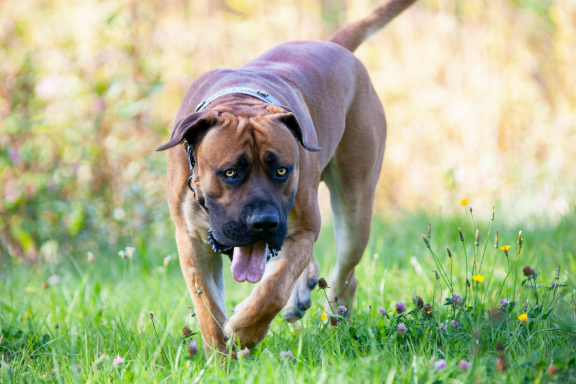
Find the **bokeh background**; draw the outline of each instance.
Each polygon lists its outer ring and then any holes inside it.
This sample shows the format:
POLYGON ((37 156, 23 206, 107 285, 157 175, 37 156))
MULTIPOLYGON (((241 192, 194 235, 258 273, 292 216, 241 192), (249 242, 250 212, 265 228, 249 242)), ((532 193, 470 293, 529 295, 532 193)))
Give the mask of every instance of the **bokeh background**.
MULTIPOLYGON (((166 155, 152 151, 167 138, 179 103, 191 81, 205 70, 221 67, 235 68, 281 42, 305 39, 325 39, 341 25, 362 18, 385 0, 162 0, 95 1, 3 0, 0 4, 0 163, 0 259, 53 260, 87 250, 100 251, 134 245, 141 250, 174 238, 164 193, 166 155)), ((386 110, 389 129, 387 147, 374 212, 391 220, 405 212, 422 210, 434 215, 448 215, 459 209, 462 198, 488 218, 493 204, 507 221, 558 220, 574 211, 576 192, 576 0, 421 0, 358 49, 356 54, 367 67, 386 110)), ((329 219, 328 199, 323 198, 323 215, 329 219)))

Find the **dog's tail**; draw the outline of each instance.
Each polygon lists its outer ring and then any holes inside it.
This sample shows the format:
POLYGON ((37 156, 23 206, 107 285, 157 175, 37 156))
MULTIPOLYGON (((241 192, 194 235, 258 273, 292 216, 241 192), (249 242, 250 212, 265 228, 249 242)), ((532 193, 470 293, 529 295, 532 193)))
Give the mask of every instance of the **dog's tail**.
POLYGON ((329 41, 340 45, 353 52, 357 49, 360 44, 385 26, 394 18, 417 0, 390 0, 389 2, 377 8, 367 17, 359 21, 348 24, 336 31, 329 39, 329 41))

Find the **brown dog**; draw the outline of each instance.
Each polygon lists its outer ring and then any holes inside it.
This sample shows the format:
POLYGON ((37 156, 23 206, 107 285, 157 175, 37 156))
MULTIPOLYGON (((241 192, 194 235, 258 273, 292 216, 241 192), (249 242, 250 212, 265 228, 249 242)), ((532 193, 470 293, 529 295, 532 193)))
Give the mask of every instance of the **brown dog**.
POLYGON ((320 219, 317 197, 318 185, 323 179, 330 191, 338 260, 330 284, 335 294, 351 303, 357 284, 354 271, 362 256, 369 237, 372 206, 385 146, 386 128, 384 112, 364 65, 351 53, 364 41, 416 0, 392 0, 364 19, 341 28, 327 42, 309 41, 282 44, 235 70, 223 69, 208 71, 195 80, 188 90, 178 112, 170 141, 156 150, 171 149, 168 162, 167 193, 170 210, 176 227, 176 238, 182 270, 192 297, 205 343, 223 353, 230 338, 244 346, 252 347, 264 338, 274 317, 285 308, 288 320, 299 319, 311 305, 310 291, 317 284, 318 272, 313 256, 313 245, 319 235, 320 219), (218 253, 230 254, 232 276, 238 281, 261 282, 244 301, 237 306, 232 317, 226 317, 223 259, 218 253))

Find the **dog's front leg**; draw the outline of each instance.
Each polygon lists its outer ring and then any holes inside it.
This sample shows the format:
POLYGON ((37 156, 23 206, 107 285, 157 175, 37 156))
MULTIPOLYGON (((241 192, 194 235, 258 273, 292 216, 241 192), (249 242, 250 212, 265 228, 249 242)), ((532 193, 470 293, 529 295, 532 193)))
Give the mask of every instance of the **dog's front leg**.
POLYGON ((317 236, 313 231, 302 231, 287 238, 278 257, 271 259, 266 267, 266 271, 261 283, 255 287, 250 296, 242 302, 235 308, 233 316, 229 319, 224 328, 227 334, 233 337, 234 341, 242 347, 252 348, 264 339, 274 318, 285 306, 290 296, 295 283, 308 264, 312 256, 314 243, 317 236))
POLYGON ((213 252, 208 244, 199 239, 191 238, 187 231, 177 229, 176 238, 181 268, 193 301, 199 324, 208 354, 215 350, 223 353, 227 353, 226 344, 227 339, 222 329, 227 319, 225 303, 225 288, 222 268, 223 268, 222 256, 213 252))

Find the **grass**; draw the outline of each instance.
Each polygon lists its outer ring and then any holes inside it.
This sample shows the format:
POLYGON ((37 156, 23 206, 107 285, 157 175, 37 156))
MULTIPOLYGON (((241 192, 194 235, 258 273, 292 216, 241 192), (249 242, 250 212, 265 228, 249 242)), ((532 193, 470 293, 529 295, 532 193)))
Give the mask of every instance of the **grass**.
MULTIPOLYGON (((194 331, 199 329, 187 306, 191 301, 176 260, 163 257, 176 254, 172 237, 163 244, 147 244, 144 236, 132 258, 120 258, 116 250, 94 255, 95 261, 89 264, 84 253, 66 256, 58 262, 28 265, 12 260, 2 264, 0 284, 0 378, 2 383, 66 382, 227 382, 252 383, 393 382, 576 382, 576 326, 574 296, 576 215, 571 215, 554 224, 537 218, 523 227, 510 227, 496 218, 488 238, 491 212, 474 223, 469 213, 444 217, 430 217, 416 212, 391 220, 373 218, 372 237, 357 273, 360 282, 353 314, 338 316, 329 311, 323 291, 313 293, 313 305, 302 321, 292 326, 279 316, 274 322, 266 339, 245 358, 238 360, 222 360, 200 354, 188 356, 189 340, 201 341, 199 333, 182 340, 183 323, 194 331), (494 233, 498 229, 500 246, 511 244, 509 264, 502 250, 494 248, 494 233), (411 299, 417 295, 434 310, 429 318, 411 299), (450 287, 463 296, 463 305, 452 305, 450 287), (524 283, 522 269, 529 264, 537 274, 524 283), (523 230, 523 246, 515 264, 518 230, 523 230), (430 251, 419 236, 427 233, 427 223, 431 223, 430 251), (321 320, 322 312, 339 320, 337 328, 321 320), (396 301, 404 301, 408 310, 401 315, 395 314, 396 301), (462 227, 468 258, 466 262, 457 227, 462 227), (461 370, 457 364, 466 359, 471 369, 461 370), (472 274, 485 277, 481 284, 470 280, 472 274), (280 358, 281 351, 292 351, 294 358, 280 358), (405 334, 397 332, 400 321, 408 328, 405 334), (475 246, 474 231, 479 228, 479 246, 475 246), (558 372, 552 375, 549 370, 552 359, 558 372), (522 313, 528 314, 526 324, 517 318, 522 313), (378 313, 379 306, 387 310, 386 318, 378 313), (500 302, 504 297, 510 302, 504 309, 500 302), (114 357, 121 357, 123 364, 114 364, 114 357), (446 244, 451 248, 452 258, 447 257, 446 244), (450 327, 452 319, 460 324, 458 328, 450 327), (447 367, 438 371, 442 359, 447 367), (448 324, 444 331, 438 323, 448 324), (471 284, 467 288, 466 274, 471 284)), ((315 248, 322 276, 329 277, 335 251, 331 227, 325 225, 315 248)), ((226 268, 227 304, 230 309, 248 295, 251 285, 234 283, 226 268)))

